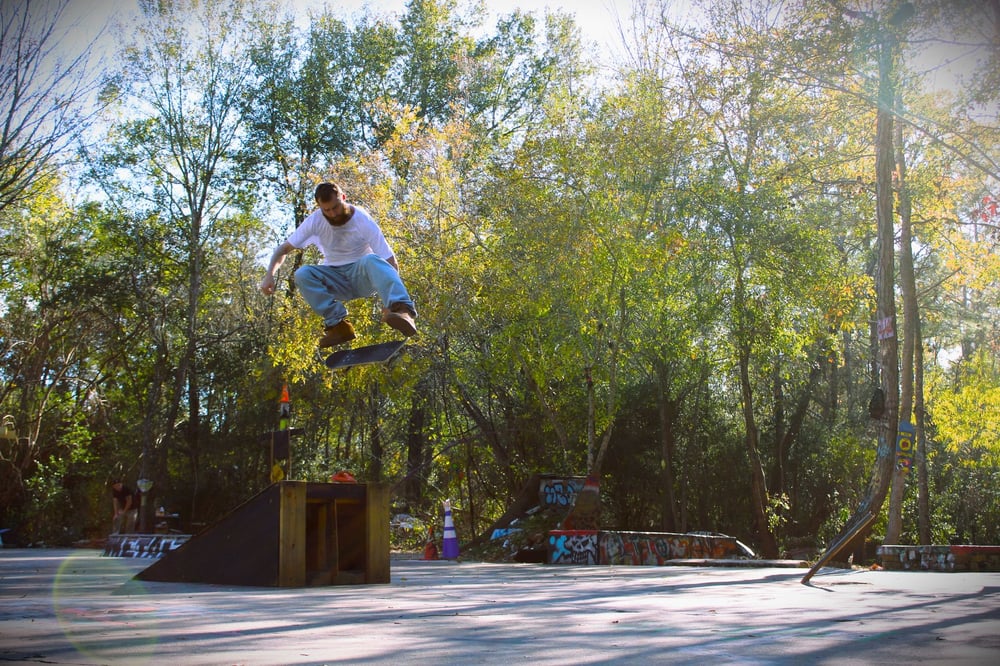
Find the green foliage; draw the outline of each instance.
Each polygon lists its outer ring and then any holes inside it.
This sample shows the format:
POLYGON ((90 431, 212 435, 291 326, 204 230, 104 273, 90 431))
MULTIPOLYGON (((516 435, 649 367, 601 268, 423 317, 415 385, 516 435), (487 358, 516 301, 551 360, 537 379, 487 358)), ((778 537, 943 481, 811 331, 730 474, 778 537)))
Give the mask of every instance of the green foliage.
POLYGON ((788 519, 787 513, 790 509, 790 504, 788 494, 783 494, 778 496, 772 496, 768 498, 767 515, 769 527, 771 531, 777 533, 787 523, 788 519))
MULTIPOLYGON (((392 485, 394 504, 421 524, 393 535, 394 547, 420 550, 445 498, 457 501, 462 539, 476 537, 504 512, 532 472, 599 473, 609 528, 724 531, 750 543, 829 540, 861 499, 873 463, 876 427, 867 410, 878 362, 874 336, 873 43, 878 31, 804 0, 781 12, 765 3, 717 3, 709 25, 683 30, 667 14, 642 13, 624 61, 598 70, 569 16, 513 13, 484 29, 482 6, 463 13, 456 2, 412 1, 397 21, 364 13, 350 19, 327 8, 299 23, 265 3, 212 1, 153 8, 123 43, 120 98, 105 121, 103 142, 85 156, 89 189, 67 197, 68 184, 36 179, 31 196, 1 212, 0 232, 0 406, 15 438, 0 440, 0 517, 34 542, 65 543, 107 530, 107 482, 113 476, 154 478, 153 503, 181 513, 185 527, 214 520, 269 483, 266 435, 277 427, 278 396, 286 383, 292 398, 293 478, 323 481, 339 469, 392 485), (291 274, 310 254, 288 260, 276 296, 265 299, 256 289, 269 251, 309 212, 315 181, 335 178, 382 223, 419 310, 419 332, 395 364, 331 374, 314 346, 321 326, 293 289, 291 274)), ((995 127, 978 125, 915 88, 908 90, 908 182, 916 214, 917 279, 926 347, 930 502, 934 538, 997 542, 997 495, 996 221, 989 208, 995 127), (959 361, 938 368, 935 353, 947 350, 959 361), (978 136, 977 151, 951 141, 978 136)), ((380 304, 363 299, 349 305, 364 343, 392 335, 379 322, 380 304)), ((916 538, 913 493, 905 503, 904 537, 916 538)), ((547 526, 540 522, 518 537, 534 547, 547 526)))
POLYGON ((941 369, 934 375, 933 386, 943 388, 950 385, 950 390, 935 391, 929 405, 939 441, 952 451, 962 451, 971 457, 984 459, 1000 465, 1000 373, 994 357, 981 348, 973 356, 954 365, 948 378, 941 369))
MULTIPOLYGON (((1000 514, 1000 493, 996 484, 1000 477, 1000 469, 993 453, 984 447, 956 448, 935 441, 933 436, 929 454, 929 466, 931 470, 933 530, 940 540, 934 543, 969 543, 992 544, 1000 543, 1000 534, 997 519, 1000 514)), ((904 512, 904 521, 910 517, 910 523, 903 522, 912 540, 912 512, 904 512)))

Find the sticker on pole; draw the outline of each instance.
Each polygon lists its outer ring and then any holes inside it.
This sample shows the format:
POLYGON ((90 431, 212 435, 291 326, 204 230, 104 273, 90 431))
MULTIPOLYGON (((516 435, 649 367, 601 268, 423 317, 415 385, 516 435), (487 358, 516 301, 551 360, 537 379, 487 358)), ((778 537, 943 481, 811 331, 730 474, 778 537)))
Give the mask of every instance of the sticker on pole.
POLYGON ((879 319, 877 329, 877 338, 880 340, 884 340, 894 338, 895 336, 892 317, 888 317, 879 319))
POLYGON ((902 471, 905 475, 911 470, 913 463, 915 448, 915 429, 913 425, 907 422, 903 422, 899 424, 896 446, 896 469, 902 471))

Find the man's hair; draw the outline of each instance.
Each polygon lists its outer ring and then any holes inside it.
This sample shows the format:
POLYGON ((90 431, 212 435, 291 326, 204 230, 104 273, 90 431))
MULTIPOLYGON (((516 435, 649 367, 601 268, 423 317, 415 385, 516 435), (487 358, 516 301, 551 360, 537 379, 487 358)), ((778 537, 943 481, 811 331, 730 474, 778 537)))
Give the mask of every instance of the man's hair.
POLYGON ((316 201, 325 203, 341 196, 344 193, 338 184, 329 182, 323 182, 316 187, 315 194, 316 201))

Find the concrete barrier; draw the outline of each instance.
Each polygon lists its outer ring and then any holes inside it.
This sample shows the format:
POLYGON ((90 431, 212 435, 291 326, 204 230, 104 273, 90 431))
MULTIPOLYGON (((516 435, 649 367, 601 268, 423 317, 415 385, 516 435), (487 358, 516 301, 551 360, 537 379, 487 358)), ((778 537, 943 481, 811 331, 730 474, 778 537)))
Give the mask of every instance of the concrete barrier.
POLYGON ((708 559, 738 559, 753 556, 752 552, 735 538, 720 534, 643 532, 588 530, 554 530, 549 532, 548 547, 548 562, 552 564, 617 565, 644 565, 662 566, 677 560, 708 559))
POLYGON ((1000 546, 963 544, 965 545, 882 545, 876 550, 880 564, 888 570, 957 571, 1000 571, 1000 546))

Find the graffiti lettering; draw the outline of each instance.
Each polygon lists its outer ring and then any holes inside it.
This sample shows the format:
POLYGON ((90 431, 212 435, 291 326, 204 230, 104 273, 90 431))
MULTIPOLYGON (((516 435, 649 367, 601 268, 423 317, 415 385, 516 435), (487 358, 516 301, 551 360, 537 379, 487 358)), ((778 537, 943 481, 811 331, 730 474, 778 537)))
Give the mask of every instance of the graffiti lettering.
POLYGON ((582 531, 565 533, 555 532, 550 533, 549 538, 550 564, 581 564, 590 565, 598 563, 598 532, 582 531))
MULTIPOLYGON (((682 559, 735 559, 744 556, 737 539, 725 535, 624 532, 601 531, 597 533, 597 563, 607 565, 632 565, 663 566, 671 560, 682 559)), ((574 563, 569 555, 560 551, 553 553, 552 563, 574 563)), ((551 532, 550 545, 557 545, 553 540, 554 535, 579 534, 578 532, 551 532)))
POLYGON ((567 507, 572 506, 575 497, 582 487, 583 483, 582 480, 564 479, 543 479, 540 481, 539 494, 540 504, 544 507, 567 507))
POLYGON ((108 539, 104 552, 104 556, 117 557, 148 558, 155 559, 181 546, 189 539, 189 535, 164 536, 138 535, 113 535, 108 539))

